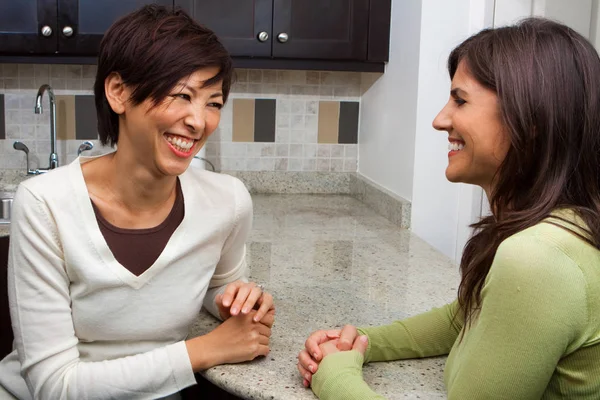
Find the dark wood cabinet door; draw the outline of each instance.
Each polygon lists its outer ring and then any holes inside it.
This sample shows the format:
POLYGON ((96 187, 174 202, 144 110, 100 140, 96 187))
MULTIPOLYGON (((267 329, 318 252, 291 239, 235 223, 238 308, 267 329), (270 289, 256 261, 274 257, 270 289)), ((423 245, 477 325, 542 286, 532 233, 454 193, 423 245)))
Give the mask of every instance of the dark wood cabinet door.
POLYGON ((104 33, 117 19, 147 4, 159 4, 172 9, 173 5, 173 0, 86 0, 58 0, 58 51, 65 55, 97 55, 100 43, 104 33))
POLYGON ((367 60, 367 55, 369 12, 369 0, 273 0, 273 56, 280 58, 299 58, 349 60, 367 60))
POLYGON ((179 6, 193 16, 195 20, 214 31, 232 56, 245 57, 245 56, 270 57, 272 40, 272 0, 175 0, 175 7, 179 6))
POLYGON ((21 55, 32 54, 51 54, 57 51, 57 18, 56 0, 0 0, 0 54, 4 55, 17 54, 21 55), (42 30, 46 35, 42 34, 42 30))

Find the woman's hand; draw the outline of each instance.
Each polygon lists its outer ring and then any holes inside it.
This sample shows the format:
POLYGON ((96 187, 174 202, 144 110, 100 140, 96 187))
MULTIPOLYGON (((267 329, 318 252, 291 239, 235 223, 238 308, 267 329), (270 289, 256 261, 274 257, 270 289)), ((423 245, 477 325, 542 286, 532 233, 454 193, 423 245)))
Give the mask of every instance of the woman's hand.
POLYGON ((224 293, 216 296, 216 303, 219 309, 219 312, 223 320, 226 320, 232 316, 236 316, 240 314, 248 315, 254 309, 258 309, 253 318, 255 322, 262 321, 265 316, 269 313, 274 314, 274 309, 273 296, 265 291, 259 286, 253 282, 246 283, 241 281, 236 281, 227 285, 224 293))
POLYGON ((270 326, 273 322, 273 313, 268 313, 264 318, 267 323, 255 322, 256 310, 250 310, 248 314, 243 313, 229 318, 210 333, 186 341, 186 345, 194 373, 217 365, 249 361, 259 356, 266 356, 270 351, 269 346, 271 331, 270 326))
POLYGON ((318 370, 318 365, 325 355, 323 352, 324 348, 329 355, 334 349, 343 351, 352 349, 358 334, 356 328, 351 325, 346 325, 343 329, 321 330, 315 332, 309 336, 305 343, 305 348, 298 354, 298 368, 299 372, 303 378, 303 383, 306 388, 311 385, 312 375, 318 370))

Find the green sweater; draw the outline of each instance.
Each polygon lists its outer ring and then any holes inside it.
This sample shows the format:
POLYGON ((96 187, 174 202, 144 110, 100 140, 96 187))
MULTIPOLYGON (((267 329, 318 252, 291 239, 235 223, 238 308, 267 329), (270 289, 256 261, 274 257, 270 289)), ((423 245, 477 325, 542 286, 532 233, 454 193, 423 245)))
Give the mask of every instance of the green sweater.
MULTIPOLYGON (((325 357, 312 381, 313 391, 322 399, 366 400, 383 398, 372 391, 362 379, 362 362, 397 360, 449 354, 444 374, 449 400, 543 399, 548 400, 558 399, 585 400, 600 399, 600 251, 566 230, 545 221, 512 236, 500 244, 483 288, 481 310, 469 329, 465 329, 464 337, 460 340, 463 318, 452 318, 457 302, 386 326, 358 329, 369 337, 369 346, 364 357, 356 351, 336 353, 325 357)), ((562 210, 560 216, 583 225, 572 213, 562 210)), ((569 224, 551 217, 548 221, 565 226, 569 224)))

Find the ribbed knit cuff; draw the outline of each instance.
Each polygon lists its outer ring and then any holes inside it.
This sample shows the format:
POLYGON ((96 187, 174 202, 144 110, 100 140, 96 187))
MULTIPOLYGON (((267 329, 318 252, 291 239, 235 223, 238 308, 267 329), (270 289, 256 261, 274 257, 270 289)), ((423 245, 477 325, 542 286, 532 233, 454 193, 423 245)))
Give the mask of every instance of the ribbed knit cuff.
POLYGON ((346 380, 356 381, 357 379, 362 380, 362 375, 363 355, 355 350, 350 351, 344 351, 328 355, 323 359, 319 365, 318 370, 313 376, 311 386, 313 391, 319 398, 326 399, 332 393, 340 394, 340 388, 345 386, 346 380))
POLYGON ((187 348, 184 341, 180 341, 166 347, 167 352, 177 386, 179 390, 183 390, 185 388, 196 384, 196 380, 193 371, 187 348))

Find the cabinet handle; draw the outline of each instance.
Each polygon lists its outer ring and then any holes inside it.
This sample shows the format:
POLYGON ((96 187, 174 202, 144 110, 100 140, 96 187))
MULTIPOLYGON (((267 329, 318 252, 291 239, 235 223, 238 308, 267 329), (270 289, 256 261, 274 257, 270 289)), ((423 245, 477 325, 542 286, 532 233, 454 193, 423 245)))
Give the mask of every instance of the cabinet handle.
POLYGON ((72 27, 70 26, 65 26, 62 31, 63 34, 67 37, 71 37, 73 35, 74 31, 72 27))
POLYGON ((281 43, 286 43, 289 39, 289 37, 287 33, 283 32, 278 35, 278 41, 281 43))
POLYGON ((51 27, 46 25, 41 28, 41 33, 44 37, 48 37, 52 35, 52 31, 53 32, 51 27))
POLYGON ((263 31, 259 33, 257 37, 260 42, 265 42, 269 39, 269 35, 268 32, 264 31, 263 31))

